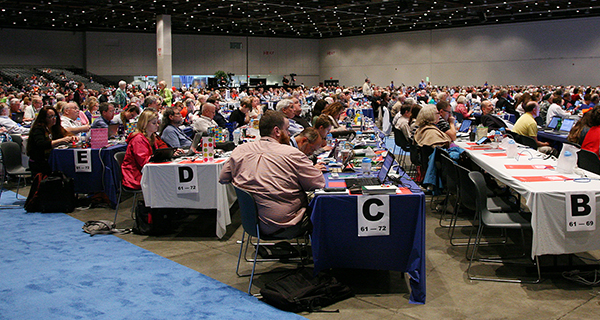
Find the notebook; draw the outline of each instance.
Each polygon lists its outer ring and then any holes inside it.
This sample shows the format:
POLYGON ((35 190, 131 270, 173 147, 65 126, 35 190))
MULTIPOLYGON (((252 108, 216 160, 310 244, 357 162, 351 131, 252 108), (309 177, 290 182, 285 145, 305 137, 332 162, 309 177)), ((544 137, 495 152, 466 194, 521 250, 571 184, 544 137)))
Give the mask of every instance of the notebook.
POLYGON ((394 155, 390 152, 388 152, 382 164, 382 166, 378 173, 377 177, 348 178, 344 179, 346 183, 347 188, 359 187, 368 186, 380 185, 384 183, 391 168, 394 162, 394 155))

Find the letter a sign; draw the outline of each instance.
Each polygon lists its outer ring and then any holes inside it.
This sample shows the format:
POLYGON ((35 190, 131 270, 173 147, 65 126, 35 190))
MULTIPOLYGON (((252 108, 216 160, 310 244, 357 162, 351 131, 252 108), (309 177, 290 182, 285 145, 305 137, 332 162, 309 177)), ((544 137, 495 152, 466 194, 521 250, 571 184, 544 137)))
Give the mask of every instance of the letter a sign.
POLYGON ((176 180, 177 194, 183 194, 198 193, 198 181, 196 172, 193 167, 185 166, 177 166, 176 169, 177 171, 175 176, 176 180))
POLYGON ((389 197, 388 195, 371 196, 363 196, 357 196, 358 237, 377 236, 388 236, 390 231, 390 220, 389 197))
POLYGON ((566 231, 594 231, 596 228, 596 200, 595 191, 589 192, 574 192, 566 194, 566 231))

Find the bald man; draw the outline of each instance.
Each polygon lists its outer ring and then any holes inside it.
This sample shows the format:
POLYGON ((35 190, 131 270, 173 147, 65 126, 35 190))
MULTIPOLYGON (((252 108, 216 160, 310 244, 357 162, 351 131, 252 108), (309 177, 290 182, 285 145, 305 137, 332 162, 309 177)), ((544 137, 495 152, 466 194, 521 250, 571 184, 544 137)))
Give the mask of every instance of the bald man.
POLYGON ((198 117, 194 117, 192 120, 192 125, 195 131, 200 134, 207 133, 209 127, 218 127, 218 125, 213 119, 216 113, 216 106, 211 103, 205 103, 202 107, 202 114, 198 117))

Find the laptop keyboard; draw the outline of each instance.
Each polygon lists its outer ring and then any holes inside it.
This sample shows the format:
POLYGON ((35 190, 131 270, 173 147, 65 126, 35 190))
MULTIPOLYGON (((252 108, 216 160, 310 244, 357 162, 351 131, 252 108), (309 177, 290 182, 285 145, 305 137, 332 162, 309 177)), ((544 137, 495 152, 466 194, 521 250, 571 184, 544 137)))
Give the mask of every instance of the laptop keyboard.
POLYGON ((368 177, 365 177, 361 178, 351 178, 345 179, 345 181, 347 188, 354 187, 352 186, 358 187, 367 186, 380 185, 379 179, 374 177, 366 178, 368 177))

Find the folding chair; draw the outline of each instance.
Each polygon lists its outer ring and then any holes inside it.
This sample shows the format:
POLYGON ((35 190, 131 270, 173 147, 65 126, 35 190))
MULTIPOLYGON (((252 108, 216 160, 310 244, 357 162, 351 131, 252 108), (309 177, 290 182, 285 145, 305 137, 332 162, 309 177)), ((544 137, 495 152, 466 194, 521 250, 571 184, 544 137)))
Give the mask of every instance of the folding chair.
MULTIPOLYGON (((19 200, 24 200, 27 198, 19 198, 19 191, 21 178, 31 177, 32 173, 22 165, 21 151, 21 147, 18 143, 9 141, 0 144, 0 149, 2 153, 2 163, 4 170, 4 174, 9 177, 10 176, 14 176, 18 177, 18 181, 16 193, 16 198, 19 200)), ((4 183, 5 177, 2 177, 2 180, 0 190, 0 197, 4 188, 4 183)))
POLYGON ((137 196, 142 193, 142 189, 136 190, 130 189, 123 186, 122 172, 121 169, 124 159, 126 152, 118 152, 114 154, 114 159, 118 162, 119 166, 118 175, 120 181, 121 181, 119 194, 116 206, 115 215, 113 223, 114 223, 116 227, 116 221, 122 196, 124 192, 131 193, 133 194, 133 204, 131 208, 131 213, 133 217, 134 209, 136 205, 137 196))

